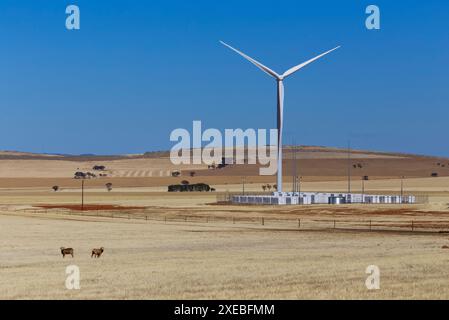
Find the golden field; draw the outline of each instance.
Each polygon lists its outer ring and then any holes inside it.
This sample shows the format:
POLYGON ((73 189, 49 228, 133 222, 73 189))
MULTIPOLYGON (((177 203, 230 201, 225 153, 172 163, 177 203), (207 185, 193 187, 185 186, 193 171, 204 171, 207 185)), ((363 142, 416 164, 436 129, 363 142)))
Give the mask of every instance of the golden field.
MULTIPOLYGON (((262 184, 274 182, 274 177, 259 177, 251 166, 233 166, 218 170, 208 170, 205 166, 181 168, 182 176, 178 178, 171 177, 170 172, 175 169, 164 156, 78 159, 5 153, 0 160, 0 297, 6 299, 336 299, 420 299, 449 299, 449 290, 446 281, 448 274, 449 250, 443 249, 449 242, 449 174, 448 159, 358 152, 350 161, 363 164, 363 168, 353 169, 352 190, 357 193, 361 187, 360 176, 370 175, 365 187, 366 193, 398 193, 400 189, 400 176, 404 176, 405 193, 423 196, 424 202, 414 205, 356 205, 330 206, 324 205, 277 207, 265 206, 237 206, 215 203, 226 192, 239 192, 242 188, 242 177, 245 176, 245 192, 260 192, 262 184), (80 204, 80 181, 71 178, 75 170, 87 170, 95 164, 106 164, 110 176, 85 181, 85 204, 137 206, 139 210, 76 211, 64 209, 41 209, 46 205, 80 204), (217 193, 166 193, 166 186, 183 180, 209 183, 217 189, 217 193), (80 267, 81 290, 65 289, 65 268, 72 263, 80 267), (365 268, 376 264, 380 269, 380 290, 367 290, 365 268), (60 246, 75 248, 75 257, 63 259, 59 251, 60 246), (90 249, 105 246, 104 255, 99 259, 90 259, 90 249), (108 181, 114 185, 109 193, 104 186, 108 181), (51 191, 52 185, 60 185, 60 191, 51 191), (431 172, 438 172, 439 178, 430 177, 431 172), (371 232, 367 228, 368 220, 373 225, 371 232), (409 230, 412 220, 416 229, 409 230), (194 169, 194 178, 187 175, 194 169)), ((344 171, 346 160, 342 151, 318 149, 304 149, 297 163, 303 177, 302 191, 345 191, 347 187, 344 171)), ((289 179, 286 175, 284 189, 290 188, 289 179)))

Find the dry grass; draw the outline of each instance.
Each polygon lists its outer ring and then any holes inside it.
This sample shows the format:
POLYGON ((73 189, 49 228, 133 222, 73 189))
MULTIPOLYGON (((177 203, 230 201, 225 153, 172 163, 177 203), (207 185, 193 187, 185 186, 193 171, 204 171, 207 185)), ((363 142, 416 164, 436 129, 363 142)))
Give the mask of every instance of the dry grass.
POLYGON ((325 299, 444 298, 449 298, 449 289, 443 280, 448 277, 449 251, 440 248, 449 243, 446 235, 404 235, 377 233, 282 231, 257 226, 226 223, 169 223, 73 216, 52 215, 28 217, 15 215, 0 215, 2 229, 0 247, 0 298, 13 299, 35 298, 78 299, 175 299, 179 298, 202 299, 325 299), (70 264, 79 265, 81 272, 81 291, 65 290, 65 267, 70 264), (381 290, 369 292, 364 284, 366 278, 365 269, 370 264, 379 265, 381 272, 381 290), (59 246, 75 247, 75 258, 61 259, 59 246), (105 246, 105 254, 99 259, 90 259, 90 249, 105 246))
MULTIPOLYGON (((417 178, 404 180, 406 192, 429 195, 429 203, 410 206, 373 205, 265 207, 249 206, 208 205, 216 200, 215 193, 166 193, 166 185, 185 179, 159 176, 174 168, 165 158, 102 160, 112 171, 113 178, 86 181, 85 203, 121 207, 120 211, 130 207, 146 207, 145 212, 153 218, 193 216, 210 219, 209 223, 176 221, 134 220, 64 214, 58 209, 51 209, 45 214, 26 213, 18 211, 40 205, 58 206, 80 204, 80 182, 70 178, 75 170, 88 170, 96 161, 30 159, 14 160, 0 160, 0 286, 0 298, 7 299, 264 299, 400 299, 448 299, 449 251, 441 248, 449 245, 448 235, 435 233, 423 234, 388 232, 334 231, 304 231, 285 224, 286 219, 314 220, 325 224, 332 220, 373 221, 374 227, 387 220, 397 226, 415 220, 418 227, 428 223, 436 227, 449 221, 449 177, 426 178, 436 165, 432 158, 360 154, 356 157, 378 178, 366 182, 365 191, 375 193, 398 193, 401 180, 381 178, 391 175, 386 171, 402 168, 417 178), (65 267, 71 264, 79 265, 81 273, 81 291, 70 291, 65 288, 65 267), (366 266, 378 265, 381 272, 381 289, 376 291, 366 290, 366 266), (61 259, 60 246, 75 248, 75 258, 61 259), (100 259, 90 259, 91 249, 104 246, 106 250, 100 259), (245 223, 244 219, 278 219, 280 223, 245 223), (105 182, 113 182, 113 191, 106 192, 105 182), (58 184, 63 190, 54 193, 50 188, 58 184), (223 219, 237 217, 236 224, 223 219)), ((346 182, 338 174, 339 170, 344 173, 344 155, 320 150, 302 154, 300 168, 308 173, 301 186, 303 191, 346 191, 346 182), (323 165, 333 172, 314 175, 323 165)), ((240 174, 247 173, 245 166, 221 170, 200 172, 188 181, 210 183, 220 192, 242 190, 240 174)), ((274 181, 274 177, 258 177, 248 174, 246 191, 260 191, 263 183, 274 181)), ((359 191, 361 181, 353 181, 353 192, 359 191)), ((436 169, 443 175, 449 164, 436 169)))

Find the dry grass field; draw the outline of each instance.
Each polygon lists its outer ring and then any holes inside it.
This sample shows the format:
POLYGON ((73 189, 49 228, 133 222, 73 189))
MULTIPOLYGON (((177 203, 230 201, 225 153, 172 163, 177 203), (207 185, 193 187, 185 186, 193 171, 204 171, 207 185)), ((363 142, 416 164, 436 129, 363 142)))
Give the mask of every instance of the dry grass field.
POLYGON ((56 215, 33 217, 2 215, 0 219, 2 227, 2 241, 0 245, 1 276, 0 280, 1 298, 12 299, 182 299, 345 299, 425 298, 449 299, 448 275, 449 250, 440 249, 449 243, 448 235, 436 234, 402 234, 374 232, 325 232, 282 230, 245 225, 235 225, 228 223, 142 222, 129 221, 125 219, 89 218, 56 215), (65 286, 65 267, 71 264, 79 265, 81 276, 81 290, 67 290, 65 286), (365 286, 365 268, 373 264, 379 266, 381 273, 381 290, 367 290, 365 286), (58 246, 71 246, 75 248, 75 257, 62 259, 58 246), (90 259, 90 248, 105 246, 105 254, 99 259, 90 259))
MULTIPOLYGON (((241 173, 251 173, 249 166, 233 166, 220 170, 209 170, 203 167, 183 167, 183 177, 155 176, 148 173, 175 170, 162 155, 151 157, 128 156, 124 157, 84 159, 24 154, 4 153, 0 160, 0 299, 322 299, 449 299, 448 272, 449 250, 441 248, 449 245, 449 177, 445 172, 447 159, 361 152, 353 156, 354 161, 363 163, 371 179, 364 185, 367 193, 399 193, 400 181, 392 168, 400 168, 405 172, 404 187, 407 193, 425 196, 426 201, 415 205, 354 205, 332 206, 323 205, 282 207, 217 205, 217 195, 241 190, 241 173), (80 181, 71 178, 75 170, 88 170, 93 164, 105 164, 111 173, 111 177, 86 180, 85 203, 91 206, 103 206, 103 210, 80 211, 49 207, 80 204, 80 181), (209 183, 217 188, 217 193, 166 193, 166 186, 181 179, 209 183), (65 268, 72 263, 80 267, 81 290, 67 290, 65 268), (365 285, 366 269, 370 264, 380 267, 380 290, 368 290, 365 285), (75 248, 75 257, 62 258, 60 251, 61 246, 75 248), (91 259, 90 250, 104 246, 104 255, 98 259, 91 259), (195 169, 196 176, 186 178, 184 174, 195 169), (114 185, 109 193, 104 186, 107 181, 114 185), (59 184, 61 190, 55 193, 50 187, 59 184), (429 177, 434 170, 439 172, 439 178, 429 177), (128 174, 128 172, 149 172, 142 174, 128 174)), ((329 174, 343 166, 344 154, 338 150, 305 149, 299 162, 304 174, 302 191, 346 191, 345 176, 329 174)), ((274 179, 248 174, 245 187, 246 192, 261 191, 261 185, 274 179)), ((359 179, 354 175, 352 185, 354 193, 361 187, 359 179)))

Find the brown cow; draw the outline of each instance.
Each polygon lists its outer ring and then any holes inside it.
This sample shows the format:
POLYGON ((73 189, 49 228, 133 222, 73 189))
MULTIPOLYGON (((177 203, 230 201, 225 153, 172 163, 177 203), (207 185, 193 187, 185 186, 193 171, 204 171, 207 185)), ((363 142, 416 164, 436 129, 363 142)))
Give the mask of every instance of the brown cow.
POLYGON ((102 247, 98 249, 96 248, 92 249, 91 258, 95 256, 97 258, 99 258, 102 254, 104 251, 104 247, 102 247))
POLYGON ((65 257, 65 255, 71 255, 73 259, 74 255, 74 249, 72 248, 67 248, 61 247, 60 250, 61 248, 61 253, 64 259, 65 257))

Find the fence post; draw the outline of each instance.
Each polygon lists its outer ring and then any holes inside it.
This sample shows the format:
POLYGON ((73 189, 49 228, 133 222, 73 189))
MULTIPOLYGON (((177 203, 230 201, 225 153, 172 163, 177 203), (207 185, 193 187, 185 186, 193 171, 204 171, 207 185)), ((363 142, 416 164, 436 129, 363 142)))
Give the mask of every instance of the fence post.
POLYGON ((372 222, 373 221, 369 220, 369 230, 372 231, 372 222))
POLYGON ((165 216, 164 216, 164 221, 165 225, 167 221, 167 217, 165 216))
POLYGON ((414 222, 412 219, 411 227, 412 233, 414 230, 414 222))
POLYGON ((148 215, 145 215, 145 219, 147 222, 148 218, 148 215))
POLYGON ((264 218, 262 216, 262 225, 264 225, 264 218))
POLYGON ((232 218, 233 224, 235 224, 235 217, 232 218))
POLYGON ((130 214, 128 214, 128 219, 130 219, 130 214))
POLYGON ((298 228, 302 227, 301 226, 301 219, 298 219, 298 228))
POLYGON ((337 228, 336 227, 336 220, 334 220, 333 223, 333 229, 337 228))

